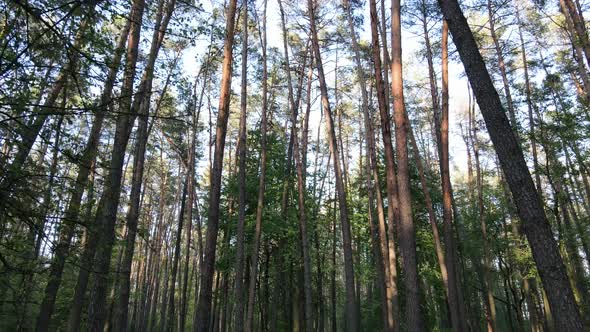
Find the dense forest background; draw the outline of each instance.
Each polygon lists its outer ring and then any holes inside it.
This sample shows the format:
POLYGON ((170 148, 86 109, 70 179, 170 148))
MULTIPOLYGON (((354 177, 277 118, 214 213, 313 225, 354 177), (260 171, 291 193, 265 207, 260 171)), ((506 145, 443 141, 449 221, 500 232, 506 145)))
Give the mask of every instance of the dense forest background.
POLYGON ((5 331, 389 331, 581 331, 590 329, 590 40, 587 24, 590 2, 583 0, 306 0, 235 0, 198 2, 191 0, 0 0, 0 330, 5 331))

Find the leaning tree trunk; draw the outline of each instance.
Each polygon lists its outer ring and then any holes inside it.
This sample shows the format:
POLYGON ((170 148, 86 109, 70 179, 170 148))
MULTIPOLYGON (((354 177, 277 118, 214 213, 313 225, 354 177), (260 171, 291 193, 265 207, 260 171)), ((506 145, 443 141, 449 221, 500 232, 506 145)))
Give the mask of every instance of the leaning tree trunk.
MULTIPOLYGON (((579 44, 583 50, 588 66, 590 66, 590 41, 588 35, 588 31, 585 25, 583 14, 576 5, 573 0, 563 0, 566 8, 562 9, 568 11, 572 21, 575 34, 571 34, 574 39, 574 42, 579 44)), ((587 93, 590 93, 588 90, 587 93)))
POLYGON ((204 260, 201 263, 201 279, 198 304, 196 310, 196 316, 195 323, 193 330, 197 332, 205 332, 208 330, 211 311, 212 289, 215 259, 220 213, 220 205, 221 185, 223 165, 223 159, 229 114, 231 77, 232 73, 234 31, 237 0, 230 0, 227 15, 224 49, 223 65, 219 103, 215 143, 215 150, 211 178, 209 205, 209 221, 207 225, 207 231, 204 260))
MULTIPOLYGON (((583 93, 582 97, 584 97, 590 102, 590 77, 589 77, 586 64, 584 62, 583 48, 577 36, 574 20, 569 10, 565 0, 559 0, 560 8, 564 16, 566 25, 564 28, 566 32, 570 37, 573 50, 575 55, 574 59, 577 64, 577 70, 583 85, 583 93)), ((590 67, 590 62, 588 64, 590 67)))
MULTIPOLYGON (((110 164, 110 169, 105 182, 105 191, 102 196, 96 214, 93 226, 94 230, 89 231, 87 251, 89 265, 84 268, 91 268, 92 261, 90 254, 93 254, 98 243, 98 233, 105 240, 96 251, 97 262, 96 291, 92 307, 93 314, 89 325, 98 330, 102 329, 106 315, 105 307, 106 303, 107 281, 111 250, 114 239, 114 228, 121 187, 122 170, 126 148, 130 134, 129 129, 132 125, 134 118, 131 114, 131 101, 137 61, 141 26, 145 4, 145 0, 134 0, 131 18, 131 24, 127 46, 127 56, 120 102, 120 114, 117 120, 116 130, 110 164)), ((87 270, 83 268, 80 272, 68 325, 68 330, 75 331, 79 329, 81 308, 89 276, 87 270)))
POLYGON ((54 251, 54 255, 49 270, 49 275, 39 315, 37 319, 37 331, 47 331, 54 308, 56 298, 61 282, 66 259, 77 222, 81 206, 82 197, 89 178, 91 166, 95 159, 98 151, 98 144, 107 107, 111 102, 112 91, 121 61, 130 27, 131 20, 128 20, 121 31, 113 57, 110 62, 108 75, 99 102, 98 109, 95 115, 87 142, 81 156, 79 169, 63 220, 59 230, 58 241, 54 251))
POLYGON ((321 94, 322 104, 326 121, 326 127, 328 134, 329 144, 333 159, 333 165, 335 174, 336 186, 340 211, 340 219, 342 228, 342 232, 345 272, 346 306, 346 328, 350 331, 357 331, 359 320, 357 313, 356 303, 353 260, 351 231, 348 213, 346 194, 343 181, 339 158, 338 148, 331 108, 328 96, 328 90, 324 73, 319 44, 318 35, 315 19, 316 8, 313 0, 308 0, 308 7, 310 18, 310 22, 312 41, 312 47, 315 57, 315 63, 317 68, 321 94))
MULTIPOLYGON (((137 132, 138 138, 138 147, 135 162, 138 169, 133 174, 136 186, 134 196, 132 200, 133 210, 129 210, 128 229, 133 233, 136 226, 139 213, 139 197, 143 175, 143 160, 145 156, 145 145, 147 141, 147 114, 149 110, 149 101, 151 97, 152 79, 159 50, 164 38, 167 25, 175 6, 175 0, 171 0, 168 4, 166 15, 163 19, 160 15, 156 19, 156 27, 154 31, 152 43, 143 75, 138 91, 132 104, 127 104, 131 99, 133 88, 133 79, 129 82, 131 87, 127 90, 122 90, 123 100, 127 100, 121 110, 129 110, 128 114, 123 113, 118 119, 113 148, 111 164, 107 189, 102 195, 97 212, 95 224, 100 232, 100 241, 95 253, 95 263, 98 273, 94 285, 94 295, 91 300, 90 315, 91 325, 98 329, 102 329, 105 317, 106 295, 108 284, 108 274, 111 255, 115 238, 115 230, 117 211, 120 196, 122 171, 121 167, 125 154, 126 149, 136 116, 141 115, 137 132), (108 188, 112 185, 112 190, 108 188)), ((133 249, 126 251, 125 263, 129 266, 132 259, 133 249)), ((115 323, 125 325, 126 322, 119 321, 115 323)), ((123 299, 129 291, 125 289, 123 299)), ((121 286, 127 286, 124 281, 121 286)))
POLYGON ((132 183, 130 198, 130 204, 126 220, 127 232, 123 259, 120 270, 121 276, 120 282, 117 291, 118 294, 113 327, 113 331, 123 331, 127 329, 128 309, 130 290, 130 275, 135 245, 135 239, 137 231, 137 225, 139 217, 141 186, 142 187, 145 156, 148 138, 150 132, 148 124, 151 94, 152 76, 155 61, 158 51, 163 41, 165 33, 174 5, 174 0, 170 2, 165 16, 162 19, 164 0, 160 0, 156 20, 156 28, 153 35, 148 66, 146 68, 147 80, 145 84, 143 93, 138 94, 137 98, 142 98, 139 102, 139 114, 136 143, 133 168, 132 183))
POLYGON ((491 138, 517 207, 519 216, 523 223, 524 231, 529 241, 534 259, 546 291, 556 326, 559 330, 568 331, 582 331, 583 327, 581 318, 568 278, 565 267, 561 258, 540 198, 537 192, 516 137, 512 131, 499 97, 488 72, 470 28, 457 0, 439 0, 439 4, 447 21, 456 46, 475 94, 491 138))
MULTIPOLYGON (((365 74, 362 67, 360 51, 352 18, 352 13, 348 1, 345 1, 346 13, 352 41, 352 47, 354 54, 354 59, 361 91, 361 98, 367 148, 367 177, 369 200, 369 218, 373 218, 373 209, 372 205, 375 199, 375 193, 377 196, 376 205, 379 224, 377 237, 379 241, 379 255, 374 258, 383 260, 377 264, 378 272, 385 291, 385 303, 381 303, 383 312, 384 326, 384 330, 392 330, 399 311, 399 307, 394 309, 393 304, 398 302, 394 297, 397 292, 391 283, 389 266, 390 262, 389 258, 388 245, 382 199, 380 191, 377 170, 377 160, 375 148, 375 135, 371 117, 369 111, 369 106, 365 74)), ((373 225, 374 219, 370 224, 373 225)))

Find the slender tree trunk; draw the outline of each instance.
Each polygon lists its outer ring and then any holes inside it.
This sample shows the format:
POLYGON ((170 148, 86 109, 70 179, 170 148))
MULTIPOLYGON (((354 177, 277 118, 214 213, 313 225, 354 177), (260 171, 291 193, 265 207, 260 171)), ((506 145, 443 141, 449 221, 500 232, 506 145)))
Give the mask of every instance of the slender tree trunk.
POLYGON ((392 54, 392 61, 391 65, 392 77, 391 84, 394 112, 394 120, 396 131, 396 149, 398 162, 397 179, 399 202, 399 212, 400 218, 398 228, 398 233, 405 276, 406 304, 406 327, 413 331, 422 331, 424 327, 420 307, 420 300, 416 253, 415 231, 412 214, 407 141, 408 123, 404 102, 402 68, 402 61, 400 0, 392 0, 392 54))
MULTIPOLYGON (((170 257, 168 251, 169 246, 167 243, 165 247, 164 258, 164 277, 162 281, 164 289, 162 293, 160 311, 160 318, 158 326, 158 330, 164 332, 166 317, 168 311, 167 311, 169 287, 170 273, 170 257)), ((177 202, 178 200, 174 201, 177 202)))
POLYGON ((80 210, 83 193, 89 178, 91 166, 95 159, 104 118, 107 108, 111 101, 112 92, 116 77, 125 48, 125 44, 132 21, 128 19, 121 32, 113 56, 109 64, 109 72, 99 101, 100 105, 95 116, 85 148, 80 159, 80 166, 62 223, 59 230, 58 242, 54 251, 54 256, 49 271, 49 275, 39 315, 37 319, 37 325, 36 330, 42 332, 49 328, 51 316, 53 312, 57 293, 61 284, 63 271, 70 244, 73 236, 80 210))
POLYGON ((333 159, 333 165, 335 174, 336 186, 340 211, 340 219, 342 227, 343 245, 345 272, 346 306, 346 328, 350 331, 357 331, 359 321, 356 309, 356 303, 355 289, 351 234, 346 197, 346 193, 342 176, 342 171, 340 166, 337 142, 330 104, 328 97, 328 91, 323 68, 318 37, 317 29, 315 21, 315 14, 316 8, 313 0, 308 0, 308 8, 310 17, 310 21, 312 40, 312 46, 315 57, 315 63, 317 68, 322 98, 322 105, 326 121, 326 127, 329 138, 329 144, 333 159))
POLYGON ((339 98, 338 75, 338 58, 339 60, 338 53, 339 48, 338 41, 336 41, 335 52, 334 82, 334 107, 336 112, 337 140, 338 146, 341 153, 339 157, 341 158, 344 187, 347 192, 349 187, 348 168, 346 154, 344 150, 344 146, 342 138, 343 134, 342 129, 343 126, 342 121, 342 113, 343 111, 341 107, 339 107, 339 98))
POLYGON ((440 115, 440 106, 437 83, 436 82, 436 72, 434 67, 433 54, 429 33, 428 24, 428 13, 427 2, 424 0, 420 3, 422 16, 421 19, 425 45, 426 49, 426 57, 428 66, 429 80, 429 84, 432 103, 433 121, 435 128, 433 135, 436 137, 439 160, 441 159, 442 151, 442 144, 438 143, 441 141, 441 133, 440 126, 441 122, 440 115))
POLYGON ((215 149, 211 180, 209 204, 209 220, 207 226, 207 232, 204 259, 201 264, 201 281, 199 295, 199 301, 196 310, 195 323, 193 329, 196 332, 207 332, 211 313, 212 289, 216 248, 220 213, 219 209, 220 203, 221 185, 221 181, 223 166, 223 159, 229 112, 230 96, 230 90, 232 71, 232 62, 233 58, 232 53, 234 34, 236 7, 236 0, 230 0, 228 8, 225 36, 223 66, 216 133, 215 144, 215 149))
POLYGON ((307 226, 307 217, 305 203, 305 192, 306 190, 304 180, 303 169, 297 136, 297 130, 295 130, 294 145, 293 153, 295 157, 297 173, 297 178, 299 217, 300 227, 301 245, 302 255, 303 253, 304 296, 305 306, 304 304, 305 330, 308 332, 313 331, 313 314, 312 293, 311 262, 307 226))
MULTIPOLYGON (((179 325, 179 331, 185 331, 189 295, 187 294, 189 285, 189 264, 191 248, 192 234, 193 212, 195 201, 195 173, 196 151, 197 140, 202 101, 205 89, 205 85, 208 78, 205 72, 200 95, 197 100, 196 91, 193 101, 195 103, 192 111, 192 132, 188 158, 188 182, 187 215, 187 234, 186 255, 184 265, 184 280, 182 284, 182 292, 179 325)), ((194 265, 194 269, 199 265, 194 265)), ((196 89, 196 81, 195 86, 196 89)))
POLYGON ((458 290, 460 287, 456 266, 457 258, 456 246, 454 242, 454 235, 452 222, 452 191, 450 178, 449 155, 449 139, 448 135, 449 127, 449 95, 448 72, 448 27, 447 22, 443 19, 442 36, 442 95, 440 133, 440 159, 441 179, 443 202, 443 223, 445 247, 447 248, 446 255, 446 266, 451 268, 448 271, 448 298, 453 328, 458 331, 467 331, 466 318, 462 314, 460 307, 463 300, 458 294, 458 290))
POLYGON ((236 250, 235 277, 235 286, 234 291, 236 312, 234 313, 235 331, 240 332, 244 330, 244 260, 245 255, 244 250, 244 228, 246 208, 246 161, 247 139, 247 130, 246 126, 247 116, 247 68, 248 46, 248 10, 247 1, 243 1, 242 8, 242 20, 243 24, 242 29, 243 36, 242 37, 241 92, 240 109, 238 155, 239 164, 238 177, 238 216, 236 250))
POLYGON ((100 200, 96 215, 85 250, 88 258, 80 271, 74 301, 70 315, 68 326, 69 332, 78 330, 80 322, 80 309, 85 292, 89 274, 85 268, 91 269, 94 255, 97 259, 96 291, 92 302, 90 316, 90 329, 102 330, 106 314, 105 310, 108 271, 112 246, 114 240, 115 222, 121 187, 122 170, 126 148, 130 133, 128 133, 134 119, 132 115, 131 102, 133 86, 135 75, 141 26, 145 4, 144 0, 135 0, 133 4, 129 37, 127 43, 127 57, 120 103, 120 114, 117 120, 117 124, 110 164, 110 171, 106 178, 105 191, 100 200), (97 249, 99 233, 102 240, 97 249))
MULTIPOLYGON (((481 168, 480 159, 479 140, 477 135, 478 129, 477 124, 474 124, 472 128, 471 142, 473 147, 476 171, 477 200, 478 204, 478 214, 482 239, 483 263, 483 290, 485 309, 485 315, 488 332, 492 332, 496 330, 496 312, 494 296, 493 295, 491 269, 490 245, 488 240, 487 227, 485 220, 485 208, 483 194, 483 174, 481 168)), ((473 114, 473 121, 475 121, 475 114, 473 114)))
POLYGON ((399 317, 399 301, 397 289, 397 273, 394 228, 399 219, 399 205, 398 182, 397 182, 392 140, 391 135, 391 127, 386 87, 383 81, 380 51, 379 47, 378 22, 376 4, 373 0, 370 3, 373 59, 376 82, 376 92, 378 98, 382 137, 386 162, 386 176, 388 207, 388 218, 389 234, 388 245, 389 271, 388 282, 390 290, 391 311, 394 318, 393 323, 391 327, 395 332, 400 331, 400 321, 394 317, 399 317))
POLYGON ((331 274, 330 296, 331 302, 331 328, 332 332, 338 331, 337 311, 336 284, 336 255, 337 237, 336 214, 336 206, 337 194, 338 193, 334 192, 334 201, 332 209, 332 223, 333 221, 332 230, 332 246, 331 261, 332 265, 331 274))
MULTIPOLYGON (((162 264, 161 254, 167 225, 163 224, 165 212, 164 199, 168 182, 168 168, 163 167, 161 176, 158 212, 158 219, 156 223, 156 229, 155 242, 153 245, 153 251, 152 256, 156 255, 153 259, 155 265, 153 279, 154 277, 153 286, 154 291, 153 293, 151 303, 147 311, 149 315, 147 326, 147 330, 152 331, 156 331, 157 309, 159 303, 160 285, 160 268, 162 264)), ((162 163, 162 152, 159 159, 162 163)), ((164 267, 164 273, 166 273, 166 268, 164 267)))
POLYGON ((393 309, 394 302, 398 305, 398 300, 394 298, 394 294, 397 294, 397 290, 394 290, 389 275, 389 259, 388 244, 382 200, 379 185, 378 177, 376 169, 377 161, 375 149, 375 136, 371 117, 369 111, 366 80, 361 61, 361 57, 354 26, 352 19, 352 13, 349 2, 345 0, 346 13, 351 36, 357 75, 358 75, 361 92, 361 104, 364 120, 365 132, 367 148, 367 179, 369 198, 369 211, 370 225, 374 224, 373 215, 373 204, 376 204, 377 214, 379 221, 378 233, 376 237, 379 241, 379 255, 374 258, 383 260, 377 264, 378 273, 382 279, 386 302, 381 304, 384 317, 384 330, 391 330, 394 325, 395 317, 398 316, 399 308, 393 309), (375 203, 374 194, 378 195, 375 203))
MULTIPOLYGON (((139 116, 133 169, 132 184, 130 196, 130 205, 126 219, 127 233, 123 259, 120 270, 122 274, 117 292, 118 294, 114 320, 113 331, 127 331, 129 295, 130 295, 130 270, 133 258, 135 245, 135 241, 140 210, 140 197, 143 178, 145 155, 149 133, 148 126, 148 119, 150 104, 151 93, 146 93, 140 103, 139 116)), ((151 54, 154 54, 159 47, 163 38, 163 33, 159 28, 154 31, 151 54)), ((158 13, 156 18, 157 26, 160 27, 160 23, 162 19, 162 8, 164 1, 161 0, 159 4, 158 13)), ((151 77, 147 85, 148 89, 151 90, 151 77)), ((165 30, 166 26, 161 26, 165 30)))
POLYGON ((266 37, 266 18, 267 0, 265 0, 262 22, 262 33, 261 37, 262 49, 262 104, 261 127, 261 145, 260 168, 260 172, 255 225, 255 230, 254 241, 251 256, 250 278, 249 283, 248 299, 245 329, 248 332, 253 331, 254 305, 256 294, 256 284, 258 269, 258 263, 260 246, 260 242, 262 230, 262 221, 264 206, 265 183, 266 179, 267 149, 267 128, 268 82, 267 57, 266 48, 267 44, 266 37))
MULTIPOLYGON (((387 20, 385 6, 385 1, 380 1, 380 13, 381 17, 380 24, 380 28, 379 32, 381 37, 381 45, 383 57, 382 65, 383 71, 383 80, 385 88, 385 99, 387 106, 387 111, 389 115, 390 105, 390 92, 388 88, 386 88, 390 86, 389 77, 389 71, 391 68, 391 60, 387 40, 387 20)), ((376 21, 380 21, 377 18, 376 21)))
POLYGON ((169 293, 168 298, 163 300, 168 301, 167 308, 167 313, 163 322, 162 323, 162 331, 175 331, 177 322, 175 294, 179 263, 180 265, 180 259, 182 239, 182 231, 184 223, 186 209, 191 207, 190 202, 187 204, 188 176, 183 185, 182 197, 180 201, 180 210, 178 218, 178 222, 172 263, 170 276, 169 293))
POLYGON ((542 198, 542 193, 540 171, 538 159, 537 142, 535 135, 535 120, 533 114, 533 104, 531 94, 531 85, 528 67, 528 62, 522 28, 523 25, 521 20, 519 4, 515 2, 514 8, 517 20, 520 45, 522 56, 523 66, 525 81, 525 91, 528 114, 529 128, 529 137, 531 142, 531 146, 533 161, 533 169, 535 177, 535 183, 537 191, 542 198))
POLYGON ((502 49, 499 38, 496 33, 494 14, 494 8, 492 8, 492 0, 488 0, 487 3, 489 26, 490 24, 490 33, 494 46, 498 63, 498 67, 500 71, 501 76, 506 99, 506 102, 511 123, 511 126, 517 137, 518 137, 518 123, 516 117, 515 110, 506 70, 506 66, 502 49))
MULTIPOLYGON (((292 126, 292 134, 293 150, 292 152, 295 157, 296 165, 297 178, 299 217, 301 241, 301 248, 303 257, 304 301, 304 306, 305 330, 309 332, 313 330, 313 313, 311 281, 311 260, 309 252, 309 241, 307 231, 307 217, 305 207, 305 185, 304 172, 299 149, 299 142, 297 136, 297 110, 298 106, 294 99, 291 75, 289 67, 286 30, 283 9, 280 1, 281 11, 281 18, 283 29, 285 54, 287 61, 287 73, 288 95, 292 126)), ((293 315, 297 324, 298 320, 297 315, 293 315)), ((297 308, 297 303, 294 308, 297 308)))
POLYGON ((515 201, 521 219, 540 275, 546 290, 557 328, 566 331, 583 331, 582 322, 567 275, 565 267, 561 258, 548 221, 545 215, 542 203, 528 170, 523 154, 516 137, 512 132, 501 103, 469 26, 457 1, 453 0, 439 0, 439 4, 447 21, 456 46, 479 104, 491 138, 515 201))

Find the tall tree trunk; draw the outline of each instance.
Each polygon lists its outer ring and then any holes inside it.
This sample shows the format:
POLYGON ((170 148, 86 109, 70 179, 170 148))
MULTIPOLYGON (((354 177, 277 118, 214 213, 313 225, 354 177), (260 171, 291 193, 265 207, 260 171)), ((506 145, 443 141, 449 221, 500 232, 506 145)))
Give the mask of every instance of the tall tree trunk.
POLYGON ((336 113, 337 139, 338 146, 341 153, 339 157, 341 158, 344 187, 347 192, 349 187, 348 170, 347 159, 342 138, 343 134, 342 129, 343 126, 342 121, 342 113, 343 111, 341 107, 339 107, 339 98, 338 75, 338 51, 339 49, 338 40, 336 40, 335 53, 334 81, 334 106, 336 113))
MULTIPOLYGON (((399 201, 398 184, 396 176, 395 162, 393 152, 393 145, 391 135, 391 127, 386 87, 383 81, 383 71, 381 63, 381 58, 379 46, 378 23, 376 4, 374 0, 371 0, 370 5, 372 44, 372 51, 376 84, 376 90, 379 107, 382 137, 386 162, 386 178, 388 206, 388 222, 389 230, 388 249, 389 267, 388 284, 390 289, 391 313, 394 317, 399 317, 399 301, 397 289, 397 273, 394 229, 396 224, 399 220, 399 201)), ((395 332, 400 331, 400 320, 395 318, 391 327, 395 332)))
POLYGON ((295 157, 297 173, 297 179, 299 216, 301 243, 301 250, 303 255, 304 297, 305 305, 304 303, 305 331, 309 332, 313 330, 313 314, 312 293, 311 262, 307 226, 307 217, 305 203, 305 194, 306 190, 304 180, 304 172, 299 149, 299 143, 297 137, 297 130, 294 131, 294 147, 293 152, 295 157))
POLYGON ((331 301, 331 328, 332 332, 337 332, 338 330, 337 310, 336 277, 336 256, 337 236, 336 213, 336 206, 337 194, 334 190, 334 201, 332 209, 332 246, 331 261, 332 265, 331 272, 330 297, 331 301))
MULTIPOLYGON (((181 302, 179 324, 179 331, 185 330, 189 296, 187 295, 189 284, 189 265, 191 248, 193 215, 194 206, 199 204, 195 200, 195 173, 196 151, 197 140, 200 116, 205 87, 208 77, 206 72, 203 77, 203 81, 200 94, 197 101, 196 91, 193 99, 194 107, 191 111, 192 115, 192 131, 188 157, 187 161, 188 167, 188 192, 186 217, 187 221, 186 230, 187 234, 186 249, 186 255, 184 265, 184 279, 182 286, 181 302)), ((193 270, 198 266, 194 265, 193 270)), ((196 81, 195 86, 196 89, 196 81)))
POLYGON ((85 292, 89 274, 87 269, 92 269, 92 254, 96 257, 97 274, 95 280, 96 291, 92 302, 90 324, 91 328, 98 330, 102 329, 106 315, 105 307, 106 303, 107 282, 111 251, 115 235, 115 222, 121 187, 122 170, 127 145, 134 118, 131 104, 133 85, 135 77, 141 26, 145 4, 145 0, 134 0, 131 16, 131 25, 127 45, 127 52, 123 83, 121 90, 120 109, 120 114, 117 119, 115 138, 110 163, 110 168, 104 185, 105 189, 100 200, 94 221, 89 232, 88 242, 86 248, 88 260, 80 271, 76 291, 67 329, 73 331, 79 330, 80 318, 80 309, 85 292), (97 248, 99 235, 105 241, 100 241, 101 245, 97 248))
POLYGON ((313 48, 322 98, 322 105, 326 121, 326 128, 328 133, 330 150, 332 154, 338 200, 340 211, 340 219, 342 227, 345 277, 346 301, 346 327, 348 331, 357 331, 359 321, 356 309, 356 303, 352 247, 351 230, 349 220, 345 189, 340 165, 338 149, 330 103, 328 97, 328 91, 321 56, 315 17, 316 8, 313 0, 308 0, 308 9, 310 17, 310 23, 313 48))
MULTIPOLYGON (((439 101, 438 90, 436 82, 436 73, 434 68, 433 55, 429 34, 428 25, 428 9, 425 1, 421 1, 422 25, 426 49, 426 56, 428 65, 430 92, 432 101, 433 113, 434 132, 439 160, 439 166, 442 180, 444 171, 443 164, 449 157, 443 158, 443 154, 441 108, 439 101)), ((449 289, 456 291, 456 299, 454 302, 458 308, 453 309, 453 307, 450 303, 451 315, 451 320, 453 321, 453 310, 458 310, 459 325, 452 323, 456 329, 468 330, 468 323, 465 305, 462 293, 462 288, 460 284, 458 253, 457 244, 446 242, 453 239, 452 224, 447 225, 445 221, 452 221, 452 215, 445 214, 445 206, 443 202, 443 230, 447 252, 447 267, 451 275, 449 281, 449 289), (446 227, 451 225, 451 229, 446 227)), ((471 184, 472 173, 471 164, 471 156, 469 148, 467 149, 468 159, 468 184, 471 184)), ((448 193, 450 193, 451 208, 455 210, 454 200, 452 192, 452 185, 448 181, 448 193)), ((443 19, 443 27, 442 38, 448 38, 448 29, 443 19)), ((447 201, 446 209, 450 208, 447 201)), ((443 187, 443 201, 445 193, 443 187)), ((448 68, 448 58, 446 61, 448 68)), ((447 95, 447 104, 448 102, 448 93, 447 95)), ((440 184, 444 183, 443 179, 440 184)), ((446 45, 449 43, 442 43, 446 45)))
POLYGON ((518 28, 520 45, 522 56, 523 66, 525 81, 525 93, 528 113, 529 129, 529 138, 531 142, 531 146, 533 161, 533 169, 535 177, 535 183, 537 191, 542 198, 541 177, 541 172, 539 167, 537 145, 537 141, 535 135, 535 121, 533 113, 533 109, 534 107, 531 94, 531 85, 528 67, 528 63, 525 45, 522 28, 523 24, 521 20, 519 4, 516 1, 514 5, 518 28))
POLYGON ((545 215, 542 203, 528 170, 523 154, 516 137, 511 130, 509 123, 498 95, 495 89, 472 33, 459 5, 456 0, 439 0, 439 4, 447 21, 456 46, 479 104, 491 138, 514 199, 540 275, 548 297, 557 328, 561 330, 582 331, 583 327, 582 322, 567 275, 565 267, 561 258, 548 221, 545 215))
MULTIPOLYGON (((151 76, 145 86, 149 91, 143 95, 140 104, 135 153, 134 154, 134 159, 132 181, 130 197, 130 204, 126 219, 127 233, 122 264, 120 270, 121 275, 118 290, 117 303, 115 307, 115 313, 113 331, 127 331, 128 309, 130 290, 130 276, 131 268, 134 252, 137 227, 140 211, 140 197, 143 178, 145 156, 148 137, 150 132, 148 126, 148 118, 150 106, 151 92, 151 76)), ((157 28, 154 31, 150 53, 155 59, 155 55, 163 39, 166 26, 167 20, 161 25, 164 0, 159 1, 156 19, 156 24, 157 28)), ((170 76, 165 84, 167 85, 170 76)))
POLYGON ((244 249, 244 228, 246 208, 246 161, 247 139, 247 130, 246 126, 247 116, 247 68, 248 46, 248 10, 247 1, 243 1, 241 18, 243 23, 242 32, 241 81, 240 118, 239 122, 238 155, 239 164, 238 177, 238 217, 236 247, 235 276, 235 284, 234 293, 236 310, 234 316, 235 325, 234 327, 235 331, 240 332, 244 331, 244 260, 245 256, 244 249))
POLYGON ((476 171, 477 203, 478 201, 478 215, 482 239, 483 263, 483 292, 485 308, 485 315, 488 332, 492 332, 496 330, 496 311, 492 285, 491 266, 492 262, 490 255, 490 250, 491 250, 488 238, 486 221, 485 220, 485 208, 483 194, 483 173, 481 169, 480 157, 479 140, 477 133, 478 131, 478 127, 475 121, 475 114, 472 114, 472 119, 474 123, 472 128, 471 141, 473 147, 476 171))
POLYGON ((457 274, 456 264, 457 260, 454 239, 454 235, 452 221, 452 193, 450 177, 449 156, 449 93, 448 70, 448 27, 447 22, 443 20, 441 48, 442 46, 442 93, 440 135, 440 162, 443 209, 443 223, 444 237, 446 252, 446 266, 449 267, 447 289, 449 306, 453 328, 458 331, 467 331, 466 318, 461 314, 460 303, 464 300, 458 296, 459 282, 459 278, 457 274))
POLYGON ((175 294, 178 271, 178 267, 180 263, 180 259, 182 239, 182 231, 184 223, 186 209, 191 207, 190 202, 187 202, 188 180, 188 176, 184 181, 182 193, 182 197, 180 201, 180 211, 178 217, 178 224, 177 228, 170 276, 169 293, 168 298, 163 300, 168 302, 167 307, 167 312, 164 320, 162 323, 162 331, 174 331, 176 327, 177 322, 175 294))
MULTIPOLYGON (((292 153, 295 158, 296 163, 299 217, 301 242, 301 248, 303 259, 303 276, 304 290, 303 294, 304 300, 304 312, 302 313, 305 318, 305 330, 309 332, 313 330, 313 313, 311 281, 311 263, 307 225, 307 216, 305 208, 305 182, 304 173, 299 146, 299 141, 297 137, 297 113, 298 105, 294 99, 292 81, 289 66, 285 20, 281 1, 279 1, 281 12, 281 19, 283 30, 283 41, 285 54, 287 65, 287 77, 289 105, 292 127, 292 135, 293 149, 292 153)), ((298 323, 298 317, 294 315, 295 322, 298 323)), ((299 307, 296 302, 295 308, 299 307)), ((298 94, 298 104, 300 91, 298 94)), ((297 296, 293 297, 296 301, 297 296)))
MULTIPOLYGON (((101 231, 101 242, 96 251, 95 258, 95 263, 98 274, 94 286, 94 295, 92 299, 90 314, 92 326, 98 329, 102 329, 105 317, 106 291, 108 284, 108 274, 112 250, 115 238, 114 230, 121 188, 121 170, 119 165, 124 158, 126 148, 136 116, 140 116, 139 125, 137 130, 138 142, 136 153, 133 178, 131 204, 127 221, 129 239, 134 241, 139 213, 139 200, 143 175, 143 166, 148 135, 148 117, 154 69, 159 50, 162 44, 167 26, 175 6, 175 0, 168 3, 164 17, 158 15, 156 19, 152 42, 146 65, 140 85, 132 105, 130 102, 133 89, 133 77, 129 83, 129 89, 122 89, 123 100, 127 100, 121 110, 129 110, 129 114, 122 113, 118 121, 112 155, 110 181, 109 186, 113 186, 112 192, 108 190, 103 193, 97 212, 95 223, 101 231), (128 92, 129 98, 125 97, 128 92)), ((127 270, 132 260, 134 243, 130 243, 130 247, 126 250, 124 260, 124 269, 127 270)), ((128 298, 128 287, 125 281, 121 283, 123 294, 122 299, 128 298)), ((122 325, 126 325, 126 318, 119 316, 115 320, 122 325), (125 318, 125 322, 121 319, 125 318)), ((125 304, 121 303, 124 310, 117 311, 119 315, 126 310, 125 304)), ((116 326, 117 329, 125 330, 126 327, 116 326)))
MULTIPOLYGON (((160 280, 162 279, 160 275, 160 270, 162 263, 162 259, 161 255, 162 251, 163 243, 167 226, 164 222, 165 208, 164 201, 164 197, 167 192, 166 190, 168 182, 168 167, 163 166, 161 174, 157 221, 156 222, 155 239, 153 246, 152 259, 154 263, 153 286, 153 293, 150 305, 148 305, 147 313, 149 317, 146 326, 149 331, 156 331, 157 309, 159 303, 160 287, 160 280)), ((162 151, 160 151, 160 162, 163 161, 162 151)), ((164 273, 166 273, 166 268, 163 266, 164 273)))
POLYGON ((264 0, 264 5, 262 21, 262 32, 261 36, 262 52, 262 104, 261 127, 261 143, 260 172, 255 227, 254 241, 251 256, 251 262, 247 309, 245 329, 248 332, 253 331, 254 309, 254 305, 256 294, 256 283, 258 271, 258 265, 261 235, 262 231, 262 221, 263 213, 266 175, 267 153, 267 128, 268 82, 267 55, 266 46, 267 48, 266 13, 268 0, 264 0))
MULTIPOLYGON (((538 158, 537 139, 535 135, 535 120, 533 112, 534 107, 531 94, 531 86, 527 56, 523 32, 523 23, 520 14, 520 5, 516 0, 514 5, 518 28, 520 46, 522 55, 523 67, 525 82, 525 93, 527 106, 529 127, 529 137, 531 144, 531 150, 533 161, 533 169, 536 189, 539 195, 543 200, 541 177, 541 170, 539 166, 538 158)), ((537 309, 536 300, 536 296, 533 292, 536 288, 536 278, 525 277, 522 284, 526 303, 529 314, 531 329, 532 332, 541 332, 541 321, 537 309)))
POLYGON ((382 201, 379 184, 377 170, 377 160, 375 148, 375 136, 373 127, 372 118, 369 112, 369 104, 367 92, 366 80, 361 61, 361 57, 356 35, 352 14, 348 1, 345 1, 346 13, 351 36, 357 75, 358 75, 361 92, 361 105, 363 114, 367 149, 367 162, 366 160, 369 201, 369 210, 370 225, 374 224, 373 215, 373 209, 372 205, 376 204, 378 222, 379 223, 377 239, 379 240, 379 255, 374 258, 383 260, 377 264, 378 272, 382 280, 386 298, 386 302, 381 304, 384 317, 384 330, 392 330, 400 309, 398 307, 394 309, 393 304, 398 305, 398 300, 393 298, 397 293, 397 289, 394 290, 395 283, 391 284, 389 268, 389 256, 387 235, 382 201), (375 193, 378 199, 375 201, 375 193))
POLYGON ((394 120, 396 132, 396 149, 398 162, 397 177, 399 204, 399 212, 400 218, 398 228, 398 233, 405 277, 404 281, 406 293, 406 327, 413 331, 422 331, 424 327, 420 307, 420 299, 417 266, 415 231, 412 214, 407 141, 408 123, 404 102, 402 68, 402 61, 400 0, 392 0, 392 29, 391 36, 392 46, 392 58, 391 69, 392 75, 391 84, 394 113, 394 120))
POLYGON ((212 289, 216 248, 220 213, 220 203, 221 185, 223 165, 223 159, 229 112, 232 69, 234 32, 235 23, 236 5, 237 0, 230 0, 228 8, 225 36, 224 49, 223 65, 219 103, 215 143, 215 149, 210 188, 209 209, 204 259, 201 264, 201 279, 198 304, 196 310, 195 323, 192 329, 196 332, 207 332, 211 313, 212 289))

